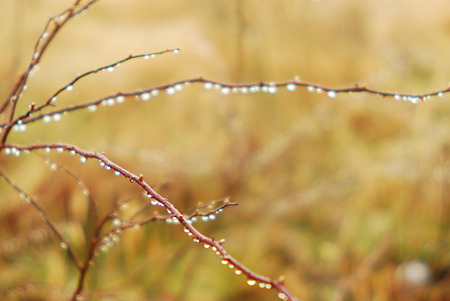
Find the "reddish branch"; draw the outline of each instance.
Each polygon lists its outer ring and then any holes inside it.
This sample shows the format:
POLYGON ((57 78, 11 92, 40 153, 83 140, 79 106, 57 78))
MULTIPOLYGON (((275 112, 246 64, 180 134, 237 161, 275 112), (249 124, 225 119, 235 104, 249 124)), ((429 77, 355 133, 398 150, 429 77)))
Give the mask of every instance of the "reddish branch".
MULTIPOLYGON (((75 146, 64 144, 36 144, 28 146, 10 145, 5 145, 3 149, 12 151, 15 154, 25 151, 47 150, 57 150, 80 156, 82 163, 88 159, 96 159, 103 166, 112 172, 116 172, 127 179, 132 183, 139 185, 145 192, 149 196, 164 206, 172 217, 176 219, 185 229, 185 233, 197 243, 202 243, 205 247, 210 248, 221 258, 222 263, 227 264, 234 269, 248 278, 248 284, 253 285, 258 284, 260 287, 277 290, 281 299, 286 298, 286 300, 297 300, 295 296, 284 286, 284 279, 275 280, 255 273, 229 254, 223 246, 224 239, 217 241, 203 234, 194 227, 191 221, 178 210, 170 201, 159 194, 145 181, 142 175, 137 175, 131 172, 110 160, 104 154, 86 151, 75 146)), ((74 294, 74 298, 82 292, 84 278, 88 269, 90 260, 86 260, 80 270, 81 275, 79 283, 74 294)), ((98 235, 96 235, 89 251, 87 258, 92 258, 95 252, 98 241, 98 235)), ((97 231, 99 231, 105 220, 100 225, 97 231)))

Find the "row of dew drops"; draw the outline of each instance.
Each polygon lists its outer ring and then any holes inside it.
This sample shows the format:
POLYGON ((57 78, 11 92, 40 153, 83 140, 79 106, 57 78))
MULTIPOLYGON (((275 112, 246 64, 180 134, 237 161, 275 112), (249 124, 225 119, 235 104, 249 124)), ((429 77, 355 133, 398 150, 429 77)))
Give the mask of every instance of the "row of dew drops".
MULTIPOLYGON (((113 97, 107 97, 90 104, 79 107, 86 108, 88 112, 96 112, 99 106, 108 107, 124 103, 127 98, 133 97, 137 100, 140 100, 145 102, 160 95, 161 91, 165 91, 167 95, 173 95, 179 92, 192 83, 203 82, 204 90, 213 90, 218 91, 224 95, 234 94, 265 93, 273 94, 277 93, 280 87, 285 87, 287 91, 296 91, 299 86, 304 88, 305 83, 295 82, 291 82, 279 84, 270 83, 266 84, 238 85, 228 85, 201 79, 196 79, 178 82, 172 85, 168 85, 163 87, 127 94, 119 94, 113 97)), ((409 102, 416 105, 421 100, 427 101, 433 96, 443 97, 445 92, 442 91, 437 93, 429 94, 422 96, 416 96, 396 94, 389 94, 377 93, 384 96, 392 96, 394 100, 409 102)), ((320 94, 326 93, 327 96, 332 99, 336 98, 339 93, 349 93, 352 91, 338 91, 313 85, 307 85, 306 89, 308 92, 320 94)), ((61 120, 63 115, 66 115, 69 111, 69 109, 42 115, 38 118, 44 123, 57 122, 61 120)), ((13 132, 25 132, 28 125, 19 119, 13 127, 13 132)), ((73 91, 73 85, 67 85, 65 88, 66 91, 73 91)), ((56 102, 57 98, 53 97, 51 100, 52 103, 56 102)), ((6 126, 0 127, 0 128, 0 135, 6 126)), ((112 67, 109 67, 104 70, 113 71, 112 67)))
MULTIPOLYGON (((112 221, 113 230, 108 234, 103 236, 97 248, 97 251, 95 255, 106 252, 112 248, 120 240, 121 226, 123 225, 123 221, 118 218, 114 218, 112 221)), ((79 159, 81 163, 87 162, 88 158, 74 150, 67 150, 66 148, 58 146, 54 147, 47 146, 42 149, 47 153, 49 153, 53 150, 59 153, 68 152, 72 155, 79 155, 79 159)), ((220 209, 208 215, 202 216, 195 216, 185 220, 191 224, 199 220, 204 222, 211 221, 216 219, 216 214, 222 212, 224 209, 220 209)), ((21 152, 30 153, 30 150, 20 150, 15 147, 7 147, 3 149, 3 153, 9 155, 19 156, 21 152)), ((272 285, 270 283, 260 282, 259 284, 256 280, 249 278, 246 283, 251 286, 258 284, 258 287, 267 289, 271 289, 272 285)), ((238 275, 242 274, 242 271, 232 264, 226 258, 222 258, 221 263, 228 266, 231 269, 233 269, 235 274, 238 275)), ((164 205, 153 198, 151 194, 145 192, 144 194, 150 201, 152 205, 157 205, 162 206, 164 205)), ((210 249, 220 256, 222 255, 215 246, 205 243, 203 248, 210 249)), ((169 217, 164 220, 169 224, 180 224, 176 217, 169 217)), ((188 236, 193 237, 194 242, 198 243, 201 241, 194 237, 193 233, 184 227, 184 231, 188 236)), ((53 161, 48 161, 51 171, 57 170, 58 166, 53 161)), ((100 166, 105 168, 107 170, 111 170, 112 168, 104 162, 100 160, 100 166)), ((288 300, 287 296, 281 292, 277 296, 282 300, 288 300)), ((63 250, 68 248, 67 242, 61 242, 60 245, 63 250)), ((115 176, 120 176, 121 172, 118 170, 114 170, 115 176)), ((224 239, 218 242, 223 243, 224 239)))

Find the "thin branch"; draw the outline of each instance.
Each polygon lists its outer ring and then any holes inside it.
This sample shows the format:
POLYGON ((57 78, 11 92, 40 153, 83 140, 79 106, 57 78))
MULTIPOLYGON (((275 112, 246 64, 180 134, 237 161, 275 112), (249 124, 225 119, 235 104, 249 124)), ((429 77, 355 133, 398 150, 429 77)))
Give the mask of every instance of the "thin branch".
MULTIPOLYGON (((278 92, 280 88, 284 88, 288 91, 294 91, 298 88, 304 88, 311 93, 326 94, 331 98, 335 98, 340 94, 350 94, 354 93, 371 94, 388 98, 398 101, 404 101, 416 104, 420 102, 428 101, 435 97, 443 97, 450 92, 450 87, 442 90, 421 94, 407 94, 388 92, 368 88, 356 85, 351 87, 336 89, 306 82, 294 81, 275 83, 264 82, 247 84, 229 84, 202 78, 195 78, 153 87, 148 89, 124 93, 120 92, 83 104, 71 106, 53 111, 34 117, 30 117, 32 112, 28 112, 15 120, 13 124, 19 128, 40 120, 46 123, 53 121, 59 121, 65 114, 75 111, 86 109, 90 112, 96 112, 99 106, 111 106, 123 103, 128 98, 134 97, 146 101, 158 96, 163 92, 172 95, 183 90, 183 89, 191 84, 203 84, 205 89, 218 91, 225 95, 232 94, 238 94, 265 93, 274 94, 278 92)), ((120 63, 116 63, 87 72, 73 81, 74 83, 83 77, 119 64, 120 63)), ((58 90, 55 96, 64 90, 71 89, 72 85, 70 84, 58 90)), ((0 124, 0 129, 10 128, 10 124, 0 124)), ((130 56, 126 60, 145 56, 146 55, 130 56)), ((161 52, 156 54, 176 51, 176 49, 161 52)), ((48 106, 52 101, 50 98, 44 106, 48 106)))
MULTIPOLYGON (((35 144, 29 146, 9 145, 5 145, 4 152, 16 155, 20 155, 21 151, 32 151, 44 149, 48 151, 51 150, 57 150, 79 156, 81 163, 85 162, 89 159, 94 159, 98 161, 102 167, 113 172, 117 175, 120 175, 141 187, 146 193, 148 197, 154 199, 165 207, 172 218, 177 219, 180 224, 184 227, 184 232, 197 243, 202 243, 205 248, 210 248, 221 258, 221 262, 234 269, 236 274, 244 274, 247 278, 247 283, 252 286, 257 285, 262 288, 269 289, 275 289, 279 292, 278 297, 283 300, 290 300, 295 301, 298 299, 284 286, 284 277, 281 277, 277 280, 257 274, 229 254, 223 246, 224 238, 218 241, 203 234, 193 226, 192 222, 185 217, 170 201, 159 194, 144 180, 144 176, 139 176, 129 171, 112 161, 103 154, 95 152, 86 151, 72 145, 62 144, 35 144)), ((74 292, 74 299, 81 291, 82 285, 74 292)), ((89 264, 85 262, 80 271, 87 270, 89 264)), ((95 248, 91 246, 88 257, 95 252, 95 248)), ((95 240, 96 245, 99 240, 95 240)))
POLYGON ((58 238, 61 242, 61 246, 66 249, 71 259, 77 268, 80 269, 81 267, 81 262, 78 257, 76 253, 69 242, 64 236, 47 214, 45 210, 39 205, 37 201, 32 198, 32 197, 19 187, 12 182, 4 173, 4 172, 0 170, 0 177, 2 178, 24 198, 28 202, 37 210, 44 220, 47 225, 58 238))

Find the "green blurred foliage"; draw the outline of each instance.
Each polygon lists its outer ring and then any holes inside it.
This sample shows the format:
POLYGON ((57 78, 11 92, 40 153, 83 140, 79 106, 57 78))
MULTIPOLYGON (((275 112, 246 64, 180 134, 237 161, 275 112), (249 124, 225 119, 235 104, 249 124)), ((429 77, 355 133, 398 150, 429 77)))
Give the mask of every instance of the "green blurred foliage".
MULTIPOLYGON (((339 95, 336 100, 303 91, 245 95, 221 95, 194 85, 173 96, 162 95, 146 103, 129 100, 124 104, 99 109, 96 113, 80 112, 70 114, 57 123, 34 123, 26 133, 13 133, 9 143, 66 142, 88 150, 99 151, 136 174, 143 174, 150 184, 186 213, 199 204, 228 196, 240 206, 226 209, 215 221, 197 225, 201 231, 218 239, 225 238, 228 251, 256 272, 276 278, 285 274, 287 287, 303 300, 443 300, 450 295, 450 240, 449 236, 450 192, 450 96, 415 105, 367 95, 339 95), (425 263, 432 275, 427 283, 417 285, 404 280, 405 265, 415 260, 425 263)), ((103 0, 64 29, 51 46, 36 76, 32 77, 19 109, 23 110, 32 102, 41 103, 78 74, 128 56, 179 47, 181 54, 167 54, 148 61, 132 61, 113 72, 97 74, 76 84, 74 90, 59 98, 56 108, 88 102, 119 91, 132 91, 199 76, 225 82, 285 81, 294 78, 338 88, 357 84, 400 93, 421 93, 445 88, 450 77, 450 4, 445 0, 420 1, 354 0, 331 1, 253 0, 217 1, 131 1, 103 0)), ((120 243, 110 251, 97 257, 88 274, 87 287, 91 300, 275 300, 275 293, 252 287, 221 264, 216 254, 192 243, 178 226, 156 223, 123 232, 120 243)), ((0 181, 0 295, 3 300, 59 300, 70 297, 79 274, 35 209, 25 204, 7 184, 0 181)), ((51 172, 42 157, 32 155, 18 158, 0 157, 1 166, 12 180, 38 200, 80 254, 85 254, 92 228, 87 198, 77 181, 62 170, 51 172)), ((0 98, 4 99, 29 61, 34 44, 47 20, 69 6, 71 1, 37 0, 0 1, 0 98)), ((97 206, 100 219, 121 202, 141 198, 138 188, 98 167, 98 162, 80 163, 66 154, 50 157, 83 180, 97 206)))

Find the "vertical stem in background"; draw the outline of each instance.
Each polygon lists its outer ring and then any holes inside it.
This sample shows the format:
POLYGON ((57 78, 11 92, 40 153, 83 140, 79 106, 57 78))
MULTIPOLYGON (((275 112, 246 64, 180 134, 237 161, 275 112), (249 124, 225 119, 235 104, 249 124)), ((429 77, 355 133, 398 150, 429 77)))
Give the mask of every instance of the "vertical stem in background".
MULTIPOLYGON (((23 38, 25 18, 24 16, 25 12, 25 6, 23 0, 17 0, 13 2, 14 8, 14 13, 13 11, 14 17, 14 33, 11 40, 11 44, 13 49, 13 56, 10 65, 8 74, 15 74, 15 70, 20 70, 19 66, 21 62, 23 49, 23 38)), ((8 86, 11 86, 11 82, 15 80, 15 77, 7 78, 8 82, 8 86)))

